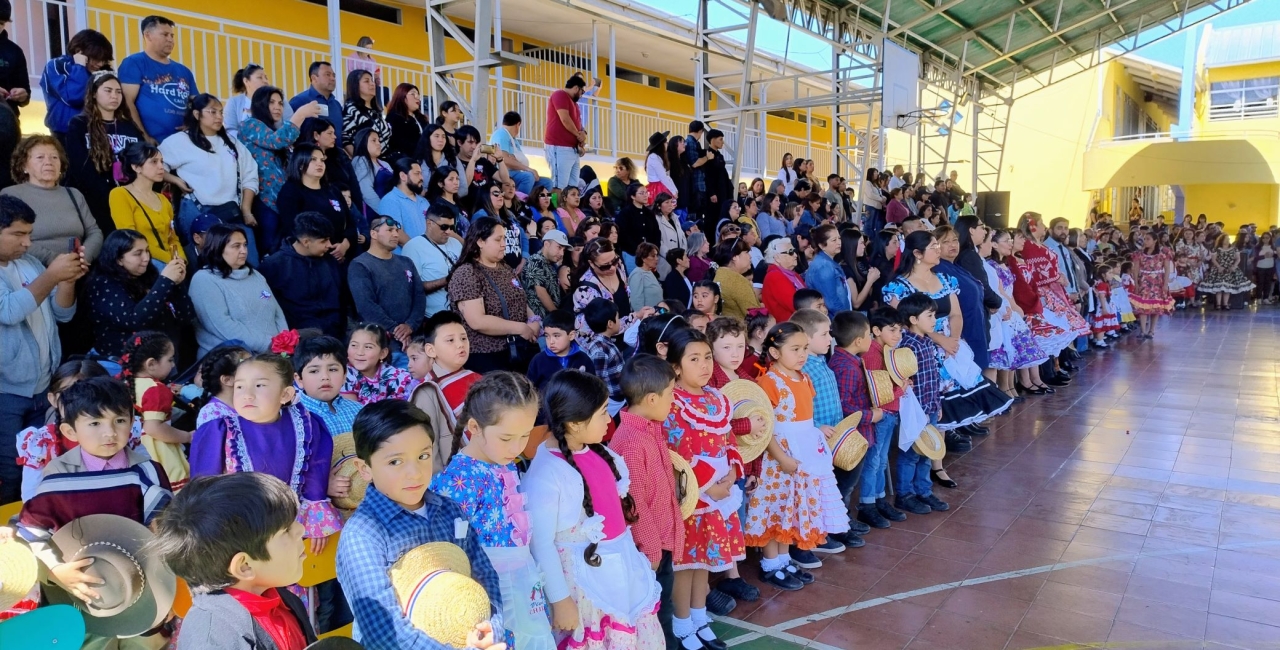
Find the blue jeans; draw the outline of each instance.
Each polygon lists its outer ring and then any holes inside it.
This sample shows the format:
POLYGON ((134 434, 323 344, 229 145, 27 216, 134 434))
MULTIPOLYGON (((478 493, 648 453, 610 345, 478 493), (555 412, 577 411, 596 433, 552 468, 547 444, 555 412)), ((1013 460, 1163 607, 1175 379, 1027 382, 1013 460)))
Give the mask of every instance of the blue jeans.
POLYGON ((551 187, 562 189, 571 186, 576 186, 579 179, 580 159, 576 149, 572 147, 546 145, 545 150, 546 160, 551 169, 551 187))
POLYGON ((258 222, 257 230, 257 236, 262 240, 263 246, 262 250, 269 255, 277 250, 281 242, 281 232, 293 233, 293 224, 288 224, 282 229, 278 212, 260 201, 256 201, 254 212, 258 222))
POLYGON ((253 229, 246 226, 241 215, 236 211, 224 206, 234 207, 234 203, 229 203, 222 206, 203 206, 197 203, 190 195, 181 200, 176 226, 180 237, 184 242, 191 242, 190 234, 191 226, 200 215, 205 213, 214 214, 220 218, 223 223, 239 226, 246 236, 248 249, 248 265, 255 267, 259 264, 259 256, 253 229))
POLYGON ((888 465, 888 459, 899 417, 897 413, 885 411, 881 420, 875 424, 875 442, 869 448, 862 462, 863 474, 859 502, 863 504, 872 504, 886 495, 886 486, 885 471, 888 465))
POLYGON ((17 435, 25 428, 44 425, 49 406, 46 394, 42 392, 30 397, 0 392, 0 504, 19 501, 21 497, 21 485, 22 471, 17 462, 17 435))
POLYGON ((866 455, 864 459, 857 464, 852 470, 844 470, 838 467, 834 467, 833 469, 839 491, 843 502, 847 506, 851 496, 858 487, 860 478, 862 477, 867 462, 866 455))
POLYGON ((541 187, 548 190, 552 189, 551 180, 540 176, 535 182, 533 173, 522 170, 517 171, 509 171, 509 176, 516 185, 517 191, 523 194, 528 195, 532 193, 534 187, 541 187))
MULTIPOLYGON (((897 460, 897 496, 902 499, 909 495, 926 496, 932 496, 932 483, 930 474, 931 466, 931 460, 915 451, 913 446, 899 453, 897 460)), ((930 424, 936 424, 938 415, 929 415, 930 424)))

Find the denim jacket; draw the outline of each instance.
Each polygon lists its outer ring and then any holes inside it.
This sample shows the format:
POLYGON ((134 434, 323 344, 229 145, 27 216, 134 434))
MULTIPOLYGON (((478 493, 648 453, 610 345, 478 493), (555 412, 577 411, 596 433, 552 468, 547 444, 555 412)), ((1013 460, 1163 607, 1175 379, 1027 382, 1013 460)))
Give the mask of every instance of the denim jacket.
POLYGON ((822 293, 828 308, 829 316, 833 316, 840 311, 852 310, 852 306, 844 273, 840 267, 828 254, 820 251, 811 262, 804 276, 805 282, 809 287, 822 293))

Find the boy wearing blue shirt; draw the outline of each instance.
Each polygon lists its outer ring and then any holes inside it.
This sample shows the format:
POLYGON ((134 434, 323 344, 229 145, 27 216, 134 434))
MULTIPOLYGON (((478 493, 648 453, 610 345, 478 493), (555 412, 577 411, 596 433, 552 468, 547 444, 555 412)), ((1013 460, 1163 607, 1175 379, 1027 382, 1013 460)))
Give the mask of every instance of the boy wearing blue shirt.
POLYGON ((330 336, 317 336, 299 341, 292 357, 295 373, 295 381, 301 388, 299 395, 300 403, 310 412, 323 420, 332 437, 352 432, 355 419, 363 406, 357 402, 339 396, 345 379, 347 363, 346 346, 339 340, 330 336))
POLYGON ((571 368, 590 373, 594 372, 594 364, 591 357, 578 346, 573 314, 560 310, 549 313, 543 321, 543 328, 547 349, 537 354, 530 363, 527 375, 540 392, 552 376, 562 369, 571 368))

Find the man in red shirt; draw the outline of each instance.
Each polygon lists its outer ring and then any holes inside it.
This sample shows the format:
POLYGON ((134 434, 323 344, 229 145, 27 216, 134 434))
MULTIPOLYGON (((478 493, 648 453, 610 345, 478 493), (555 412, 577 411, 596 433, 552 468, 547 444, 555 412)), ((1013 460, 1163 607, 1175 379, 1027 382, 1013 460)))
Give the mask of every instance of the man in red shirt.
POLYGON ((583 127, 577 102, 585 92, 586 82, 581 75, 573 75, 565 84, 565 88, 552 93, 548 105, 544 141, 546 158, 551 170, 551 184, 557 191, 578 184, 580 147, 586 140, 587 135, 583 127))

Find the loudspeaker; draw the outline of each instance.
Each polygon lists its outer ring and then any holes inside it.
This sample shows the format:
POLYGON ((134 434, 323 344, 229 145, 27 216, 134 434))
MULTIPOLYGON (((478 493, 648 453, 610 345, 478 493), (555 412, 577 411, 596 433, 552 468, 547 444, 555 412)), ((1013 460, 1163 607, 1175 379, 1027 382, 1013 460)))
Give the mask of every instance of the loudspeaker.
POLYGON ((1009 228, 1010 193, 1005 191, 978 192, 975 207, 978 214, 987 226, 994 229, 1005 229, 1009 228))

